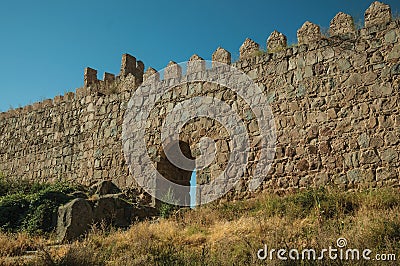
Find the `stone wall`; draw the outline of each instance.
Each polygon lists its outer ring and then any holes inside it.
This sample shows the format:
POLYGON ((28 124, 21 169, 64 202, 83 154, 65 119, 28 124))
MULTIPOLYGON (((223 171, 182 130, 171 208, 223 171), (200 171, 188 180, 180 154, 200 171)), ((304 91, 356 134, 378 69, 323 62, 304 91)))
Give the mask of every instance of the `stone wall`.
POLYGON ((365 12, 365 28, 357 31, 353 28, 352 18, 348 15, 340 13, 331 21, 329 38, 321 36, 318 25, 307 22, 297 32, 300 45, 292 48, 285 48, 286 38, 275 32, 271 34, 266 47, 281 51, 262 56, 243 59, 234 65, 246 72, 265 88, 265 93, 274 100, 271 104, 276 122, 278 139, 276 155, 276 159, 264 185, 264 189, 273 188, 305 187, 332 184, 345 188, 364 187, 399 186, 399 145, 400 129, 399 100, 400 68, 399 21, 392 21, 389 6, 376 2, 365 12))
POLYGON ((76 93, 70 92, 63 96, 57 96, 53 99, 47 100, 0 114, 0 172, 6 175, 42 181, 64 179, 73 180, 88 185, 103 179, 112 179, 122 187, 128 187, 132 185, 127 178, 128 172, 124 159, 121 146, 121 136, 123 117, 127 103, 133 91, 141 81, 143 76, 143 63, 128 55, 123 55, 121 73, 117 77, 106 72, 103 80, 97 80, 97 70, 85 68, 84 79, 84 87, 76 89, 76 93), (132 68, 135 64, 138 68, 132 68))
MULTIPOLYGON (((297 32, 299 45, 287 48, 285 35, 275 31, 269 37, 266 45, 267 52, 259 51, 259 44, 247 38, 240 48, 240 59, 232 65, 247 73, 264 92, 270 101, 274 116, 277 134, 276 158, 260 189, 285 189, 314 186, 333 185, 344 188, 392 186, 399 186, 400 118, 399 109, 400 59, 400 21, 392 19, 389 6, 374 1, 365 13, 365 28, 355 30, 352 18, 341 12, 332 19, 328 37, 321 35, 319 26, 307 21, 297 32)), ((89 185, 101 179, 111 179, 122 187, 135 187, 134 172, 130 175, 123 156, 121 140, 123 116, 133 92, 143 80, 156 72, 151 67, 144 73, 144 64, 129 55, 123 55, 120 75, 116 76, 105 72, 103 80, 97 80, 97 70, 86 68, 84 78, 84 87, 66 95, 0 114, 0 172, 17 177, 41 180, 70 179, 89 185)), ((180 172, 163 163, 163 152, 156 133, 166 112, 182 100, 198 95, 216 97, 226 102, 243 117, 249 116, 245 123, 251 136, 256 137, 257 127, 250 113, 245 113, 246 106, 240 98, 228 89, 201 83, 177 87, 156 106, 152 123, 148 123, 146 139, 149 147, 153 146, 153 159, 158 168, 167 175, 180 172)), ((207 170, 198 174, 198 183, 206 182, 208 178, 220 172, 230 151, 229 141, 221 125, 208 119, 197 119, 185 127, 181 140, 191 149, 191 155, 196 156, 196 145, 200 137, 208 135, 217 140, 217 160, 207 170)), ((250 195, 246 183, 251 173, 251 165, 232 195, 238 198, 250 195)), ((212 56, 212 60, 231 64, 230 53, 219 47, 212 56)), ((171 61, 169 73, 165 73, 165 78, 182 75, 180 68, 171 61)), ((187 174, 172 174, 176 182, 188 183, 187 174), (180 175, 185 180, 178 180, 180 175)), ((191 61, 200 60, 199 56, 192 56, 191 61)))

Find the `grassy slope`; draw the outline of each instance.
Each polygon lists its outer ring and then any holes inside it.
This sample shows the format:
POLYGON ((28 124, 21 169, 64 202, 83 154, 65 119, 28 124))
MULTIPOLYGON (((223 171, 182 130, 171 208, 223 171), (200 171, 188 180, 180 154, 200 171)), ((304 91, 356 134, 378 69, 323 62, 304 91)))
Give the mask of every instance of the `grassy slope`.
MULTIPOLYGON (((57 251, 44 249, 46 240, 39 238, 34 241, 25 234, 0 236, 1 256, 20 254, 24 249, 37 247, 43 249, 42 255, 37 263, 51 265, 186 265, 264 265, 257 258, 257 250, 266 244, 271 248, 295 248, 301 250, 305 248, 313 248, 317 250, 331 246, 335 247, 338 237, 345 237, 348 241, 348 247, 361 249, 368 248, 373 250, 373 256, 377 253, 395 253, 400 257, 400 194, 398 189, 382 189, 366 192, 348 192, 308 190, 281 197, 265 193, 254 199, 223 204, 218 206, 210 205, 192 211, 180 212, 166 219, 136 223, 127 231, 119 231, 107 232, 95 227, 84 241, 74 243, 57 251)), ((267 264, 299 265, 293 262, 284 264, 276 260, 267 264)), ((340 261, 328 261, 330 265, 342 265, 340 261)), ((317 263, 308 261, 302 265, 317 265, 317 263)), ((365 265, 365 261, 361 261, 359 265, 365 265)), ((376 265, 376 261, 369 264, 376 265)))

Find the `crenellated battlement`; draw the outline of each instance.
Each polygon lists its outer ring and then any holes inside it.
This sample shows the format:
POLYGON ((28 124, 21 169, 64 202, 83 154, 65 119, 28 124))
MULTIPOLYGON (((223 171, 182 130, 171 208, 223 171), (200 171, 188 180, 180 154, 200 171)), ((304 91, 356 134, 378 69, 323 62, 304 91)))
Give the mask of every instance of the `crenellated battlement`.
MULTIPOLYGON (((275 54, 279 57, 293 54, 293 51, 299 50, 303 51, 315 49, 317 47, 333 45, 339 41, 346 40, 355 42, 358 40, 366 40, 370 38, 378 32, 391 28, 395 29, 399 27, 399 21, 393 21, 390 6, 377 1, 374 1, 366 11, 364 16, 365 20, 363 29, 356 30, 353 19, 350 15, 340 12, 330 21, 329 36, 322 36, 319 26, 307 20, 297 32, 298 44, 294 47, 287 47, 287 37, 283 34, 275 30, 271 33, 266 42, 267 58, 273 60, 278 57, 275 54)), ((118 83, 130 74, 134 79, 135 87, 139 86, 143 81, 145 67, 143 62, 138 60, 133 56, 129 54, 122 54, 120 73, 117 75, 105 72, 102 80, 98 79, 98 75, 97 70, 89 67, 85 68, 84 73, 84 82, 83 87, 77 88, 75 94, 70 92, 63 96, 57 96, 53 99, 47 99, 42 102, 1 113, 0 117, 10 117, 20 114, 26 114, 32 110, 36 110, 58 104, 64 101, 78 100, 89 95, 97 93, 110 94, 109 87, 115 87, 115 83, 118 83)), ((252 40, 247 38, 240 47, 240 56, 239 61, 264 56, 260 51, 260 45, 252 40)), ((220 47, 211 55, 212 61, 231 64, 231 53, 220 47)), ((170 72, 165 75, 182 75, 182 71, 179 66, 170 66, 177 64, 171 60, 167 66, 170 72)), ((195 54, 190 61, 202 59, 195 54)), ((384 42, 391 36, 382 36, 384 42)), ((110 92, 116 93, 117 89, 110 92)), ((150 72, 155 69, 150 68, 150 72)))
MULTIPOLYGON (((332 184, 345 188, 399 185, 400 167, 400 130, 400 22, 392 18, 390 6, 374 1, 365 12, 365 23, 363 28, 357 30, 350 15, 340 12, 330 21, 329 36, 322 34, 319 26, 307 21, 297 31, 298 44, 288 47, 286 35, 274 30, 265 41, 266 51, 260 49, 261 45, 247 38, 239 48, 240 56, 236 62, 232 62, 231 53, 219 46, 210 56, 215 68, 218 62, 234 66, 248 75, 263 91, 270 101, 275 116, 277 131, 277 146, 276 159, 262 189, 283 189, 332 184)), ((146 70, 143 62, 128 54, 123 54, 119 74, 104 73, 103 78, 98 80, 98 71, 88 67, 84 69, 83 86, 72 92, 0 114, 0 173, 38 180, 65 178, 89 184, 100 179, 113 179, 120 187, 135 187, 135 182, 130 175, 122 153, 121 140, 123 118, 129 100, 138 86, 145 80, 152 79, 156 82, 171 79, 178 79, 203 71, 207 66, 199 55, 192 55, 184 68, 171 60, 167 65, 162 78, 156 69, 150 67, 146 70)), ((167 112, 182 99, 198 96, 214 96, 227 102, 242 116, 247 108, 239 98, 219 87, 201 85, 176 88, 154 111, 154 121, 148 123, 150 135, 148 143, 156 155, 160 148, 158 136, 154 133, 167 112)), ((215 132, 204 122, 187 130, 195 136, 203 136, 207 130, 215 132)), ((217 146, 226 152, 230 149, 224 137, 218 136, 220 141, 217 146)), ((255 120, 245 120, 249 132, 256 134, 255 120)), ((238 187, 238 193, 247 194, 238 187)))

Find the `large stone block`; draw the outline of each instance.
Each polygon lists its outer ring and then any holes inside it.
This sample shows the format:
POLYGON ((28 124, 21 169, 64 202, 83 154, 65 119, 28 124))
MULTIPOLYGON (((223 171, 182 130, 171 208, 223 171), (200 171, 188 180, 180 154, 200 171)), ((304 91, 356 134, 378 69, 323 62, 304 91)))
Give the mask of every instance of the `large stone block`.
POLYGON ((58 240, 62 242, 71 241, 76 239, 80 237, 88 231, 93 221, 93 215, 92 206, 84 199, 78 198, 58 208, 57 232, 57 236, 58 240))
POLYGON ((94 221, 98 222, 104 222, 107 224, 111 224, 118 227, 127 227, 130 225, 133 211, 133 206, 129 203, 123 199, 122 199, 117 195, 107 195, 101 197, 93 202, 94 207, 93 208, 93 215, 94 221))
POLYGON ((309 169, 309 163, 306 159, 302 159, 296 164, 296 168, 301 171, 305 171, 309 169))
MULTIPOLYGON (((128 195, 123 193, 113 194, 109 194, 120 192, 119 188, 109 181, 103 181, 95 188, 98 194, 90 199, 83 199, 87 196, 80 191, 73 194, 79 197, 64 205, 59 207, 58 211, 57 226, 57 237, 60 242, 66 242, 78 239, 86 233, 93 224, 103 223, 106 225, 110 225, 121 228, 126 228, 135 220, 141 220, 158 215, 158 212, 155 208, 142 206, 136 206, 124 199, 128 195)), ((142 202, 140 199, 141 194, 135 194, 134 202, 138 203, 142 202)))
POLYGON ((394 164, 398 163, 398 153, 395 149, 391 148, 389 148, 380 152, 380 157, 382 160, 384 162, 391 165, 394 164))
POLYGON ((361 153, 361 160, 360 160, 362 164, 374 164, 379 162, 380 161, 379 157, 376 152, 375 150, 366 150, 361 153))

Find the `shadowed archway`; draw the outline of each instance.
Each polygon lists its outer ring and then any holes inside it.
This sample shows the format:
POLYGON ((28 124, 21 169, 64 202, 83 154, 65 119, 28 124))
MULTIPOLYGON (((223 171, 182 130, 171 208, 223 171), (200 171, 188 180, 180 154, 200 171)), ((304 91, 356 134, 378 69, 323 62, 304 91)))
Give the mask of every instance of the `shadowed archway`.
MULTIPOLYGON (((161 153, 160 160, 157 164, 157 171, 167 180, 171 182, 179 185, 184 186, 184 189, 174 190, 169 183, 162 179, 157 181, 156 188, 156 199, 162 199, 169 198, 173 197, 174 201, 184 203, 179 205, 184 205, 188 206, 191 204, 190 191, 191 180, 192 174, 195 168, 195 164, 190 164, 190 170, 186 169, 182 169, 174 164, 168 159, 164 150, 161 153)), ((174 141, 166 146, 167 153, 172 155, 172 159, 176 164, 181 165, 181 162, 186 158, 183 158, 176 152, 179 148, 181 152, 187 159, 193 160, 194 159, 192 155, 190 147, 188 143, 183 141, 174 141)), ((155 205, 158 206, 160 204, 160 200, 155 200, 155 205)))

